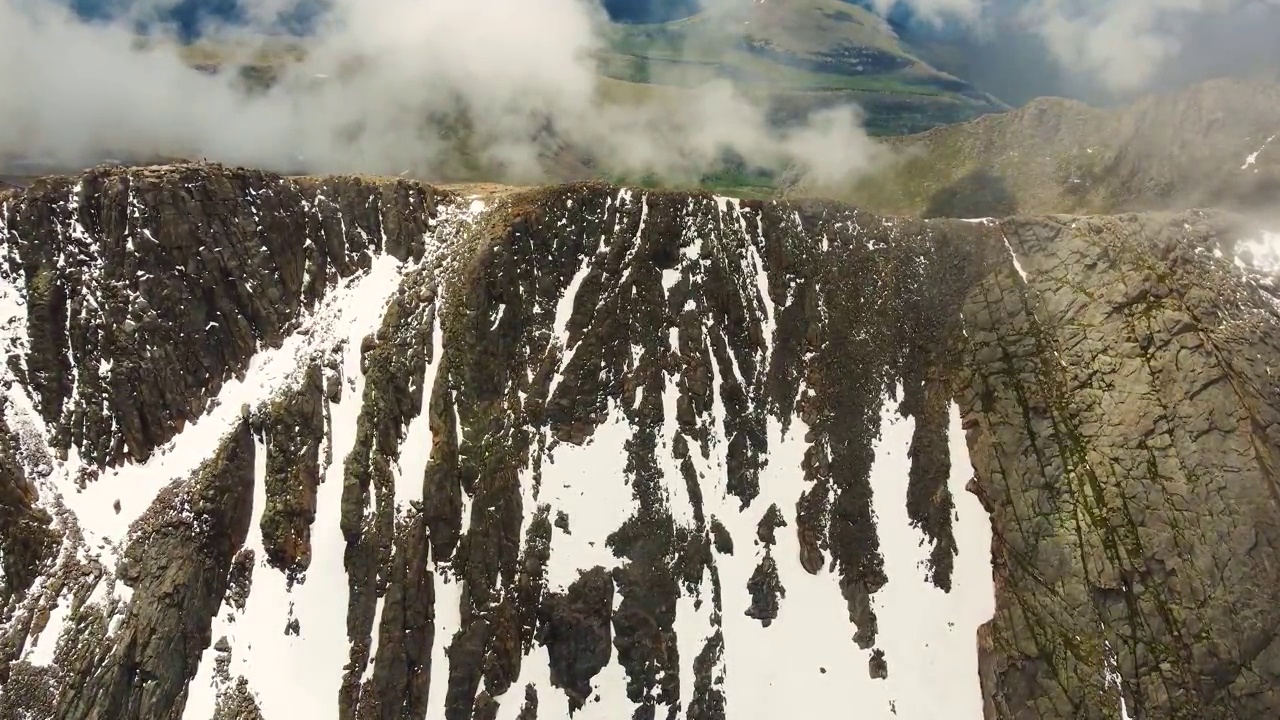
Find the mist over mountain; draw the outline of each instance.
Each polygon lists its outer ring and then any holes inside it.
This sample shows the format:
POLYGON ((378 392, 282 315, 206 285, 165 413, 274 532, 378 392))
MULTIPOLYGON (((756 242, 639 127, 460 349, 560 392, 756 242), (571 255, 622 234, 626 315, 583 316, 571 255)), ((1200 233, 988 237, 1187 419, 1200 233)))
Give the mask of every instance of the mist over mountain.
MULTIPOLYGON (((84 167, 111 157, 201 157, 288 172, 374 172, 446 179, 459 173, 525 183, 558 176, 553 166, 559 158, 586 159, 592 173, 677 180, 699 178, 730 155, 748 159, 752 167, 778 170, 795 161, 838 175, 863 172, 878 154, 862 126, 859 107, 847 102, 809 109, 785 128, 771 121, 768 104, 725 77, 700 78, 685 92, 655 101, 619 92, 602 78, 596 56, 607 43, 607 21, 599 7, 572 0, 552 0, 534 5, 514 0, 489 0, 478 5, 397 0, 335 2, 296 58, 271 63, 275 84, 248 94, 235 72, 207 74, 164 37, 140 48, 137 27, 169 8, 134 5, 107 19, 89 21, 51 3, 0 2, 0 24, 13 30, 0 56, 0 160, 14 156, 38 157, 48 167, 84 167)), ((243 4, 249 26, 222 25, 210 40, 217 63, 235 66, 254 60, 236 55, 279 26, 283 11, 297 7, 296 2, 243 4)))
MULTIPOLYGON (((894 33, 931 63, 966 80, 1010 104, 1019 105, 1039 96, 1064 96, 1099 104, 1123 102, 1142 92, 1163 91, 1217 77, 1262 75, 1274 78, 1280 69, 1280 4, 1272 0, 1130 0, 1090 0, 1086 2, 1058 3, 1045 0, 844 0, 849 4, 872 10, 884 18, 894 33)), ((695 11, 694 1, 650 0, 612 0, 606 4, 614 18, 636 22, 656 22, 681 18, 695 11)))
MULTIPOLYGON (((171 33, 185 42, 197 40, 208 32, 229 26, 261 25, 262 16, 253 10, 263 4, 252 0, 68 0, 69 6, 77 16, 92 22, 108 22, 127 19, 140 34, 171 33)), ((272 14, 265 28, 274 33, 301 37, 315 32, 318 22, 331 7, 329 0, 305 0, 301 2, 283 4, 278 12, 272 14)))
MULTIPOLYGON (((168 0, 162 3, 151 0, 68 0, 69 5, 81 17, 92 20, 104 20, 137 14, 138 8, 145 8, 150 17, 138 23, 140 31, 156 26, 174 28, 183 39, 194 40, 211 26, 248 24, 250 20, 249 6, 255 4, 253 0, 168 0)), ((685 18, 703 9, 703 0, 597 0, 612 21, 624 23, 660 23, 685 18)), ((276 30, 301 37, 315 30, 315 22, 332 4, 327 0, 308 0, 293 5, 280 15, 276 30)))
POLYGON ((1280 68, 1280 6, 1276 0, 1093 0, 1075 3, 1058 3, 1045 0, 929 0, 887 2, 866 0, 862 3, 889 11, 895 30, 932 63, 1017 106, 1039 96, 1063 96, 1103 106, 1130 101, 1142 93, 1171 91, 1197 82, 1224 77, 1277 79, 1280 68))
MULTIPOLYGON (((1280 50, 1273 38, 1280 37, 1280 4, 1274 0, 1097 0, 1068 4, 1037 0, 842 0, 881 15, 896 35, 931 63, 1016 106, 1038 96, 1062 96, 1103 104, 1125 101, 1142 92, 1167 90, 1217 76, 1275 76, 1280 69, 1280 50)), ((131 17, 140 29, 168 28, 189 41, 214 27, 262 22, 257 0, 71 0, 75 12, 88 19, 131 17)), ((598 0, 611 21, 622 23, 661 23, 684 18, 707 9, 709 0, 598 0)), ((274 33, 310 35, 332 5, 328 0, 283 3, 268 23, 274 33)), ((727 0, 716 0, 710 5, 725 5, 727 0)))

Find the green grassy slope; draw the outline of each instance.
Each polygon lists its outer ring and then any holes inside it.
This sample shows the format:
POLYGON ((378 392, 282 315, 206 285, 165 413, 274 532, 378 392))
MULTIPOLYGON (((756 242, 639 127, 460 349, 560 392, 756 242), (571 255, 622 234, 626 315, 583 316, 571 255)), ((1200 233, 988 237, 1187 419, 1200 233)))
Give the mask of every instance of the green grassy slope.
POLYGON ((868 127, 874 134, 893 135, 915 132, 1005 109, 999 101, 924 63, 896 38, 881 19, 862 8, 837 0, 779 0, 738 4, 728 9, 709 10, 681 21, 650 25, 613 25, 608 50, 599 57, 603 74, 624 82, 693 87, 714 79, 731 79, 740 86, 768 96, 782 117, 827 105, 854 102, 866 109, 868 127))

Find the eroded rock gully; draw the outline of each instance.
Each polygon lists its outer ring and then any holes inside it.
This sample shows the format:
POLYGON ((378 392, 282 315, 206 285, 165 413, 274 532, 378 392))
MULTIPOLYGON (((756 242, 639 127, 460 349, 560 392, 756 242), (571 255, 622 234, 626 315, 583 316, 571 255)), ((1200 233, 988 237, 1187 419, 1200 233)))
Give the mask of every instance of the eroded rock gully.
MULTIPOLYGON (((1225 214, 925 222, 878 218, 830 203, 765 204, 583 184, 475 198, 405 182, 357 178, 299 179, 200 165, 92 172, 4 196, 0 209, 6 366, 0 425, 0 718, 184 718, 276 718, 287 682, 255 678, 245 660, 282 637, 336 660, 327 679, 305 678, 313 694, 288 701, 343 718, 548 718, 606 710, 607 717, 717 719, 759 716, 732 688, 753 636, 772 642, 819 597, 837 601, 837 619, 822 629, 856 665, 807 669, 798 656, 769 660, 844 686, 884 687, 909 671, 883 627, 885 585, 920 571, 890 565, 872 480, 885 412, 911 418, 904 513, 926 544, 928 591, 964 597, 972 582, 961 574, 952 403, 963 419, 976 494, 990 513, 996 616, 968 639, 974 717, 1038 720, 1134 718, 1273 718, 1280 710, 1276 385, 1270 380, 1280 341, 1269 276, 1233 264, 1243 225, 1225 214), (304 606, 332 580, 341 599, 330 616, 304 606), (573 505, 570 491, 617 487, 600 505, 573 505), (112 482, 153 489, 113 501, 112 482)), ((868 717, 890 717, 909 697, 858 707, 868 717)))

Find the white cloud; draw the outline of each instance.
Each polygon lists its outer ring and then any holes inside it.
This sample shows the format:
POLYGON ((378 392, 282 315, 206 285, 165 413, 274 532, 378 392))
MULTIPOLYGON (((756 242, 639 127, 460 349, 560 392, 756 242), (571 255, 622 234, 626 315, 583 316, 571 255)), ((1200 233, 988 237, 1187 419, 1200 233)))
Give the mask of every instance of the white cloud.
MULTIPOLYGON (((1222 73, 1258 69, 1275 60, 1280 32, 1280 0, 871 0, 882 13, 902 2, 926 17, 959 20, 996 50, 1015 33, 1034 34, 1070 86, 1100 91, 1102 95, 1125 96, 1169 82, 1193 80, 1222 73), (1232 63, 1223 62, 1224 55, 1233 58, 1232 63)), ((1020 63, 1016 52, 1010 49, 1008 63, 1020 63)))
POLYGON ((1204 18, 1239 11, 1253 3, 1243 0, 1095 0, 1083 3, 1058 0, 1037 0, 1028 6, 1026 14, 1032 25, 1044 38, 1054 57, 1069 70, 1088 74, 1105 87, 1118 93, 1140 90, 1159 74, 1162 67, 1176 61, 1204 18))
MULTIPOLYGON (((715 84, 679 103, 646 110, 601 103, 593 54, 601 42, 602 12, 587 0, 337 0, 317 36, 309 39, 307 59, 292 66, 273 90, 251 98, 236 90, 228 75, 209 76, 188 68, 170 45, 139 52, 127 19, 113 24, 86 24, 49 0, 0 0, 0 145, 0 157, 23 155, 74 163, 95 161, 106 153, 171 154, 280 169, 297 168, 301 157, 308 171, 413 172, 430 177, 441 168, 447 145, 430 119, 465 114, 471 121, 473 152, 515 180, 537 180, 537 138, 550 126, 615 172, 650 172, 670 176, 703 173, 726 149, 778 169, 796 162, 831 177, 863 171, 877 152, 850 111, 825 113, 804 127, 783 133, 766 122, 764 110, 727 84, 715 84)), ((248 16, 267 25, 297 0, 248 0, 248 16)), ((153 0, 135 11, 152 12, 169 0, 153 0)), ((220 34, 233 40, 237 31, 221 27, 220 34)))

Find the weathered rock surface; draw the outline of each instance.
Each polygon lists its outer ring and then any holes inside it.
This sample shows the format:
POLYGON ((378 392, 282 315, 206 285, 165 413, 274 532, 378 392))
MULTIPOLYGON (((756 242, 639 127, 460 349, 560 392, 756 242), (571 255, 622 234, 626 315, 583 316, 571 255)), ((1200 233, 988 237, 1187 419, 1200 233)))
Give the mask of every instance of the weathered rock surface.
POLYGON ((1280 347, 1275 299, 1268 283, 1242 282, 1227 263, 1213 260, 1215 227, 1204 218, 1188 217, 1180 227, 1148 218, 1008 222, 1004 232, 1031 280, 1024 283, 1007 270, 984 279, 962 306, 967 334, 960 390, 978 486, 1001 538, 994 546, 998 587, 996 620, 980 636, 989 714, 996 717, 1114 717, 1114 710, 1096 705, 1104 666, 1119 674, 1127 707, 1134 718, 1262 718, 1273 714, 1280 701, 1280 626, 1276 462, 1280 396, 1272 376, 1280 347))
POLYGON ((46 178, 4 204, 2 277, 26 287, 26 324, 31 346, 20 374, 38 402, 42 419, 57 428, 52 447, 61 452, 74 445, 85 459, 99 465, 145 459, 202 412, 228 378, 242 372, 260 344, 280 345, 291 323, 337 279, 367 268, 375 254, 384 252, 399 259, 422 257, 424 231, 436 206, 434 190, 419 185, 369 182, 354 178, 288 181, 257 172, 206 172, 198 166, 166 166, 161 169, 104 169, 76 178, 46 178))
POLYGON ((0 200, 0 295, 6 359, 0 398, 0 718, 180 718, 256 720, 292 712, 351 718, 739 718, 790 706, 808 712, 853 687, 866 717, 932 717, 913 671, 926 656, 959 668, 955 692, 943 681, 928 690, 974 717, 1045 720, 1120 717, 1161 718, 1272 718, 1280 711, 1278 396, 1270 375, 1280 356, 1272 278, 1236 261, 1248 228, 1218 213, 965 222, 882 219, 831 203, 763 204, 576 184, 474 198, 408 183, 357 178, 289 179, 208 165, 91 172, 80 178, 47 180, 0 200), (957 655, 910 655, 898 640, 955 623, 957 655), (953 403, 963 420, 979 508, 965 493, 953 403), (912 587, 956 616, 896 608, 912 587), (900 564, 899 534, 922 546, 923 570, 900 564), (885 470, 883 443, 905 432, 900 469, 885 470), (903 529, 886 513, 899 503, 903 529))

